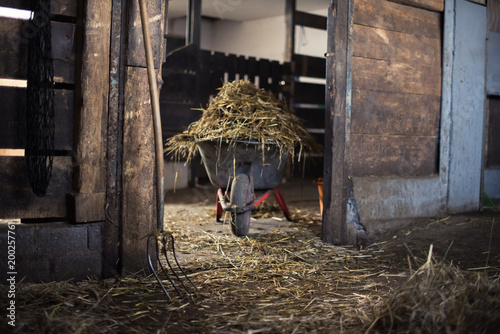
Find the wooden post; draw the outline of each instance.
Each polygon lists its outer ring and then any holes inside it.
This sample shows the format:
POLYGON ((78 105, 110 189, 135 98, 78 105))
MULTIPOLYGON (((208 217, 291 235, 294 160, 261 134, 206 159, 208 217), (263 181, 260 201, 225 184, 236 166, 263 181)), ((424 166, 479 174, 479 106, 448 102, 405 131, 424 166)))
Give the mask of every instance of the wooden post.
POLYGON ((121 182, 122 168, 123 122, 124 78, 124 61, 127 9, 128 0, 112 0, 112 7, 110 53, 110 79, 109 84, 110 88, 109 97, 108 125, 107 144, 107 172, 106 195, 106 219, 102 230, 103 240, 103 276, 107 278, 116 276, 121 272, 120 247, 121 201, 122 186, 121 182))
MULTIPOLYGON (((122 201, 121 254, 123 275, 137 272, 147 268, 147 259, 146 246, 147 236, 157 229, 155 198, 155 171, 153 121, 141 22, 138 0, 130 1, 128 36, 128 49, 125 69, 123 150, 122 201)), ((161 89, 161 65, 163 57, 163 39, 165 4, 165 0, 152 0, 147 3, 155 68, 157 70, 158 88, 161 89)))
MULTIPOLYGON (((201 76, 201 51, 200 47, 201 39, 201 6, 202 0, 189 0, 188 25, 186 40, 186 45, 193 44, 196 46, 196 62, 195 71, 196 73, 194 89, 194 97, 191 105, 195 108, 200 108, 201 76)), ((195 187, 196 183, 196 177, 198 173, 198 168, 200 164, 200 157, 196 156, 190 165, 191 171, 191 176, 189 182, 189 187, 195 187)), ((192 118, 191 123, 198 119, 192 118)))
POLYGON ((323 200, 324 206, 322 232, 323 241, 334 244, 348 244, 348 237, 346 232, 347 214, 347 204, 349 192, 349 170, 348 161, 350 112, 351 74, 352 45, 351 40, 353 1, 333 0, 328 15, 328 25, 327 32, 328 36, 326 69, 327 67, 326 84, 325 146, 324 155, 324 195, 323 200))
POLYGON ((84 12, 79 17, 84 17, 83 30, 80 30, 79 51, 81 55, 81 71, 78 67, 75 80, 77 87, 75 97, 75 168, 74 187, 75 193, 69 195, 70 205, 73 209, 71 214, 73 222, 80 222, 103 221, 105 216, 106 149, 107 114, 109 83, 109 52, 111 9, 111 1, 83 0, 80 10, 84 12))
POLYGON ((295 23, 294 21, 296 5, 296 0, 286 0, 285 6, 286 34, 285 57, 285 62, 292 62, 295 46, 295 23))

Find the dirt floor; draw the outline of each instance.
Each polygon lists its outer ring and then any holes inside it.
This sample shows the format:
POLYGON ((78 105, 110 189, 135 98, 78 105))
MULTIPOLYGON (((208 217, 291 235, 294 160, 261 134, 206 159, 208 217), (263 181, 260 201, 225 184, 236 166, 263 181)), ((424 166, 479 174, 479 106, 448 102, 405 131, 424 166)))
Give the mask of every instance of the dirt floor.
MULTIPOLYGON (((435 264, 453 262, 474 282, 485 279, 499 291, 500 257, 500 212, 497 208, 475 213, 430 218, 417 225, 387 236, 376 243, 361 248, 332 246, 322 242, 317 186, 310 179, 299 179, 282 184, 280 188, 292 214, 293 222, 287 222, 272 199, 252 213, 250 234, 242 239, 232 235, 227 215, 224 224, 215 221, 215 188, 208 184, 167 192, 165 211, 166 228, 175 236, 177 256, 187 275, 198 290, 194 289, 186 279, 182 279, 193 296, 179 296, 163 276, 161 276, 173 300, 168 300, 153 277, 136 276, 123 279, 91 280, 87 282, 65 282, 42 284, 19 284, 16 332, 76 333, 364 333, 375 320, 383 302, 387 300, 426 263, 431 245, 435 264)), ((495 310, 489 330, 470 330, 467 318, 450 333, 498 332, 500 317, 500 301, 487 306, 495 310)), ((395 329, 393 333, 406 332, 395 329)))
MULTIPOLYGON (((500 273, 500 212, 498 208, 500 201, 495 201, 497 209, 486 209, 481 212, 477 212, 425 219, 420 223, 394 233, 388 233, 374 244, 364 246, 369 249, 376 249, 390 257, 395 268, 408 269, 408 257, 426 258, 430 245, 433 244, 433 254, 437 259, 451 261, 463 270, 487 270, 500 273)), ((215 218, 215 189, 210 183, 196 187, 167 192, 166 201, 166 224, 177 228, 180 223, 194 233, 212 233, 232 237, 227 215, 225 223, 216 223, 215 218)), ((295 179, 290 182, 282 184, 280 189, 292 213, 308 218, 312 222, 305 227, 319 239, 321 238, 321 223, 318 190, 312 179, 295 179)), ((262 211, 266 213, 263 218, 258 209, 252 216, 250 236, 265 232, 292 230, 297 225, 285 220, 272 196, 263 203, 262 211)))

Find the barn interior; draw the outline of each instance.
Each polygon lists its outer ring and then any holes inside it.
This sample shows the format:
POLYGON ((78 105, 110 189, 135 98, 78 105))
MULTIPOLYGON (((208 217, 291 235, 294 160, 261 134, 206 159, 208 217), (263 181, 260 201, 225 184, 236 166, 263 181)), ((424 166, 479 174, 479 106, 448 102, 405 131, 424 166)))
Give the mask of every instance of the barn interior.
POLYGON ((288 163, 278 186, 289 209, 290 222, 272 195, 251 212, 249 232, 244 236, 234 236, 230 211, 217 220, 219 196, 200 155, 188 163, 162 152, 163 188, 158 192, 153 102, 140 6, 141 1, 52 0, 30 20, 34 1, 4 1, 0 4, 0 167, 0 234, 2 294, 9 297, 0 303, 7 312, 6 330, 15 324, 20 332, 136 332, 191 333, 325 332, 368 333, 446 328, 455 334, 495 330, 500 326, 500 235, 497 229, 500 194, 500 95, 498 51, 500 47, 500 6, 497 1, 473 0, 255 0, 147 0, 162 144, 198 120, 223 83, 246 79, 285 102, 289 111, 303 120, 305 128, 325 150, 288 163), (155 258, 147 236, 157 235, 160 226, 174 237, 176 256, 187 275, 171 283, 157 270, 170 296, 164 294, 147 261, 155 258), (53 98, 46 89, 31 90, 30 80, 40 81, 36 71, 50 62, 40 54, 51 51, 53 98), (32 105, 51 105, 54 111, 40 116, 32 105), (32 43, 50 36, 49 50, 32 43), (48 150, 40 149, 40 138, 52 145, 48 150), (33 144, 40 164, 33 166, 33 144), (456 302, 459 294, 468 297, 470 301, 456 302), (8 18, 6 8, 20 9, 8 18), (435 290, 439 299, 426 300, 435 290))

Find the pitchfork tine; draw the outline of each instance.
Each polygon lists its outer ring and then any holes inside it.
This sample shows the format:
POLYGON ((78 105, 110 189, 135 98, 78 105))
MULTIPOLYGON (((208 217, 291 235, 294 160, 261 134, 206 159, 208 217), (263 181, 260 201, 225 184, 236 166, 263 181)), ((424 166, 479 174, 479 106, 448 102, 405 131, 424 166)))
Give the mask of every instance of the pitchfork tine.
MULTIPOLYGON (((156 252, 157 260, 159 264, 161 269, 164 273, 167 278, 172 285, 180 296, 182 296, 182 294, 170 277, 167 271, 162 264, 160 256, 160 247, 158 243, 158 237, 156 240, 156 252)), ((174 274, 177 278, 178 279, 177 275, 170 265, 166 252, 166 246, 164 240, 164 235, 162 232, 161 236, 162 240, 163 252, 166 258, 168 264, 170 268, 174 274)))
MULTIPOLYGON (((198 289, 192 282, 186 274, 180 265, 177 259, 175 251, 174 243, 174 239, 172 235, 170 235, 172 244, 172 252, 177 266, 184 276, 195 289, 197 292, 198 290, 198 289)), ((189 294, 189 291, 181 281, 181 283, 188 292, 189 294)))
MULTIPOLYGON (((152 263, 152 262, 149 249, 150 249, 150 240, 153 235, 154 237, 154 234, 152 234, 148 237, 147 244, 147 254, 149 266, 155 277, 157 281, 160 285, 166 296, 168 297, 169 301, 173 301, 171 297, 165 288, 158 275, 152 263)), ((157 242, 156 245, 157 247, 157 242)))

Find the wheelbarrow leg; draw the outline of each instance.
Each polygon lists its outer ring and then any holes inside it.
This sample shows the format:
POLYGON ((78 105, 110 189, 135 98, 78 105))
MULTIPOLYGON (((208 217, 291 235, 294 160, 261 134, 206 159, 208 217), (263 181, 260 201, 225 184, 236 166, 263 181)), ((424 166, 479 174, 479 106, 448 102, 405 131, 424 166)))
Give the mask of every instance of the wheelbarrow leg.
POLYGON ((279 205, 287 220, 288 221, 292 221, 290 214, 284 199, 278 187, 273 189, 274 196, 279 205))
POLYGON ((223 190, 219 188, 217 195, 216 204, 216 221, 218 222, 222 222, 221 218, 223 214, 223 210, 222 206, 220 202, 221 198, 222 197, 224 196, 224 192, 223 190))

